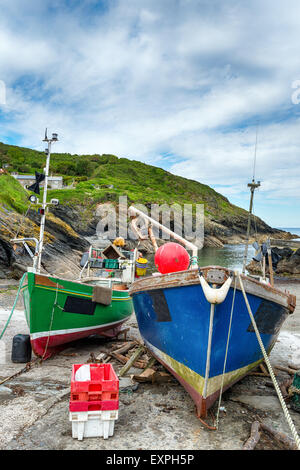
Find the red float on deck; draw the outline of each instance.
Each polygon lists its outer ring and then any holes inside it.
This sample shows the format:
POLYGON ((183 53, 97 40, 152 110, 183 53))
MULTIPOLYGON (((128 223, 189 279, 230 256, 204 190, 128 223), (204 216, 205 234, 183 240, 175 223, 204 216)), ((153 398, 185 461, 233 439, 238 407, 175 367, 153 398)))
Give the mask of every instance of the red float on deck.
POLYGON ((155 265, 161 274, 164 274, 181 271, 188 269, 190 261, 189 255, 186 249, 182 246, 176 243, 168 242, 160 247, 156 252, 154 260, 155 265))

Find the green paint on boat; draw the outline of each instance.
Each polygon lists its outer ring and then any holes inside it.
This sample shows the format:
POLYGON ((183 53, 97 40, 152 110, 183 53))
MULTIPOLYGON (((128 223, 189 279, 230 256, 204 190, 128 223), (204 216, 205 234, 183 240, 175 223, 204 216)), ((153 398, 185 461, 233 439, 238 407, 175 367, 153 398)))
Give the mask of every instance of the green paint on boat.
POLYGON ((110 305, 105 305, 98 303, 92 302, 93 285, 81 283, 54 277, 28 272, 22 290, 26 320, 29 328, 32 341, 37 338, 56 337, 56 346, 61 341, 65 343, 76 339, 76 331, 79 337, 88 336, 93 329, 103 329, 104 333, 127 320, 133 312, 133 304, 127 290, 112 290, 112 299, 110 305))

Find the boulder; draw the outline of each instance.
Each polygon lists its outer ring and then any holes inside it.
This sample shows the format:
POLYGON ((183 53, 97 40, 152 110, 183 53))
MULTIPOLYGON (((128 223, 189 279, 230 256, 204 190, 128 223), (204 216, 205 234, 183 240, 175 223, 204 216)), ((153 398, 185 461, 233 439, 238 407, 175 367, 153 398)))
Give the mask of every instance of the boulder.
MULTIPOLYGON (((272 252, 276 253, 281 259, 279 261, 275 270, 274 269, 275 274, 289 274, 296 275, 300 274, 300 248, 295 251, 288 247, 282 248, 278 248, 274 247, 276 248, 272 248, 272 252)), ((261 274, 261 267, 259 262, 252 260, 246 267, 249 273, 259 275, 261 274)), ((269 274, 268 264, 268 260, 266 258, 266 274, 269 274)))
POLYGON ((287 257, 282 259, 278 264, 277 268, 276 273, 300 274, 300 248, 297 250, 291 255, 287 257))

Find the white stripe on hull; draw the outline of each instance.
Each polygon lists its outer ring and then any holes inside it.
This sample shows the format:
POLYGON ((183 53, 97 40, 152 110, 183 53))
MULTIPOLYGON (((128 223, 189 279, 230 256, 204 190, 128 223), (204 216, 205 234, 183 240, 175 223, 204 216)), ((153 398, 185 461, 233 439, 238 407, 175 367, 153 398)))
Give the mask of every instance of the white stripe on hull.
POLYGON ((101 329, 107 327, 119 324, 128 319, 130 317, 125 317, 124 319, 109 323, 96 325, 95 326, 79 328, 68 329, 62 330, 48 331, 35 333, 31 333, 30 335, 32 340, 34 340, 39 338, 51 336, 62 335, 71 334, 79 332, 93 330, 101 328, 101 329))

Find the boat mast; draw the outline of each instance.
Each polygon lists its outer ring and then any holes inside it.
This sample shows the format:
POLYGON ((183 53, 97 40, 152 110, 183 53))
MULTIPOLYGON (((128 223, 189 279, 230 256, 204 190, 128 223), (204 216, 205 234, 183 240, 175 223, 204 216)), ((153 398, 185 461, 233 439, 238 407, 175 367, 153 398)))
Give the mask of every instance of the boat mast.
POLYGON ((47 130, 46 128, 45 137, 42 142, 48 142, 48 148, 44 150, 47 156, 45 171, 45 179, 43 196, 43 200, 41 210, 40 234, 38 247, 37 266, 37 271, 39 274, 41 267, 41 259, 43 247, 43 242, 45 226, 46 215, 47 201, 47 189, 48 183, 49 169, 51 153, 51 147, 52 143, 59 141, 56 133, 52 133, 52 138, 47 138, 47 130))
POLYGON ((257 152, 258 130, 258 124, 257 122, 256 133, 255 150, 254 154, 253 171, 253 175, 252 182, 248 184, 251 193, 248 220, 246 242, 244 254, 243 266, 242 273, 245 274, 246 265, 247 261, 248 253, 248 249, 250 234, 251 222, 251 218, 253 206, 254 191, 260 186, 260 182, 259 180, 256 184, 255 180, 256 158, 257 152))
POLYGON ((250 201, 247 230, 246 241, 244 256, 242 273, 245 274, 246 264, 247 263, 248 251, 249 240, 250 236, 251 218, 253 206, 254 191, 260 186, 260 180, 256 183, 254 179, 255 178, 253 178, 251 183, 247 184, 250 189, 251 194, 250 201))

